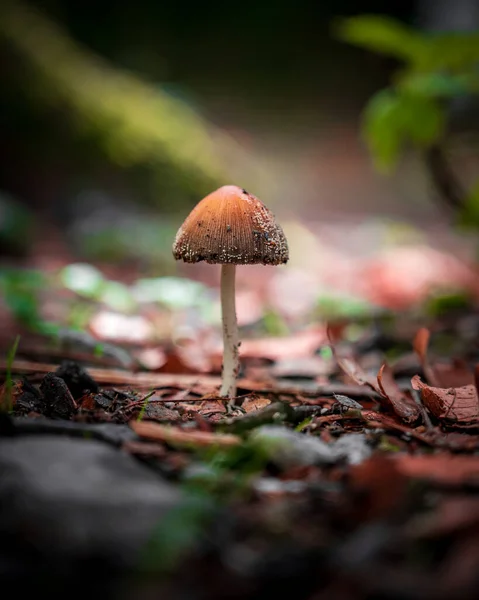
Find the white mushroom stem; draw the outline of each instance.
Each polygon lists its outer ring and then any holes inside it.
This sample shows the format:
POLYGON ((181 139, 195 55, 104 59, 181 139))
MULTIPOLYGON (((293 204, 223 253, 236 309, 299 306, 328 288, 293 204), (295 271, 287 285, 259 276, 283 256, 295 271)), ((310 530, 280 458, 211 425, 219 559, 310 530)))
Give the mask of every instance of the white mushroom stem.
POLYGON ((232 264, 223 264, 221 268, 221 298, 224 348, 223 360, 222 381, 220 396, 232 398, 236 397, 236 380, 239 370, 239 340, 238 329, 235 306, 235 273, 236 265, 232 264))

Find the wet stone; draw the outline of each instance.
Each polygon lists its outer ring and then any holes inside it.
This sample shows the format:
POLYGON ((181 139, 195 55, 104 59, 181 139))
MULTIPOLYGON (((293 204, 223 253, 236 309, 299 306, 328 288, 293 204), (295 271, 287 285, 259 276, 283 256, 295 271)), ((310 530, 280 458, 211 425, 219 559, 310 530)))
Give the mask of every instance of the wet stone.
POLYGON ((93 556, 116 568, 134 566, 139 554, 164 516, 180 499, 179 491, 130 455, 103 442, 47 435, 0 438, 0 546, 0 563, 8 562, 17 571, 23 568, 35 568, 37 565, 26 565, 31 557, 31 547, 58 572, 73 569, 76 561, 93 556))

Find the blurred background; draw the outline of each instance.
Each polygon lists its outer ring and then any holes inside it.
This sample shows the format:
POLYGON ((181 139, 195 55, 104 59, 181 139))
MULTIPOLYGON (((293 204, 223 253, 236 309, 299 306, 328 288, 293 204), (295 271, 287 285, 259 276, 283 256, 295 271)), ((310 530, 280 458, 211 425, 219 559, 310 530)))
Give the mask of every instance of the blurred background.
MULTIPOLYGON (((17 331, 58 336, 59 329, 87 333, 90 339, 155 345, 159 340, 197 340, 198 332, 214 347, 219 343, 218 266, 176 264, 170 252, 175 233, 193 206, 207 193, 230 182, 250 190, 272 209, 289 239, 291 259, 287 267, 246 267, 238 269, 238 317, 246 335, 284 335, 338 316, 356 317, 397 310, 437 310, 437 297, 454 306, 476 305, 479 289, 477 274, 479 208, 478 127, 479 2, 475 0, 357 0, 257 3, 137 1, 133 3, 3 0, 0 7, 0 283, 4 342, 8 345, 17 331)), ((164 355, 142 353, 143 366, 164 367, 164 355)))

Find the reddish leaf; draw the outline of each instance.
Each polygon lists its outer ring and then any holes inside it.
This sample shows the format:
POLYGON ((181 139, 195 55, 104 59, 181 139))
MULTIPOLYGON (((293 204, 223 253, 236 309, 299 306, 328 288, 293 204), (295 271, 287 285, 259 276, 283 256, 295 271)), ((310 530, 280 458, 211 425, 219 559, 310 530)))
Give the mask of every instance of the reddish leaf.
POLYGON ((402 501, 407 488, 407 477, 396 468, 396 465, 389 457, 379 455, 372 457, 361 464, 351 467, 350 474, 350 484, 354 495, 356 496, 355 505, 359 518, 366 520, 377 518, 396 512, 402 501))
POLYGON ((429 383, 438 387, 439 383, 434 370, 429 363, 427 355, 428 348, 430 337, 430 333, 428 329, 423 327, 418 330, 413 341, 413 348, 419 358, 425 375, 429 383))
POLYGON ((380 395, 382 394, 375 378, 367 373, 358 363, 354 356, 348 351, 341 349, 336 346, 335 342, 340 340, 338 339, 339 332, 334 330, 328 323, 327 330, 327 337, 334 357, 338 365, 341 369, 351 380, 360 385, 367 385, 380 395))
POLYGON ((387 398, 394 412, 402 419, 408 423, 413 423, 420 417, 420 411, 416 403, 404 392, 400 389, 395 379, 392 371, 389 365, 385 363, 382 366, 377 376, 378 385, 383 396, 387 398))
POLYGON ((251 395, 244 400, 242 404, 242 409, 247 413, 248 413, 260 410, 271 404, 271 401, 267 398, 260 396, 255 395, 251 395))
POLYGON ((324 327, 318 326, 312 326, 289 336, 264 338, 248 339, 242 340, 240 348, 240 356, 243 358, 249 358, 254 357, 271 359, 275 361, 279 361, 284 359, 303 358, 313 356, 316 350, 326 343, 326 336, 324 327))
POLYGON ((225 413, 226 411, 225 402, 220 400, 210 400, 206 399, 201 402, 197 403, 189 402, 183 402, 177 405, 188 412, 198 413, 203 415, 217 413, 225 413))
POLYGON ((415 351, 422 360, 426 358, 429 341, 430 337, 430 333, 428 329, 423 327, 418 330, 413 341, 413 346, 415 351))
POLYGON ((479 422, 479 401, 477 389, 474 385, 468 385, 456 388, 441 388, 429 386, 421 381, 417 375, 412 378, 411 382, 414 389, 420 390, 423 403, 436 418, 464 425, 479 422))
POLYGON ((397 456, 394 460, 399 471, 405 475, 416 478, 431 480, 440 484, 455 485, 461 485, 471 482, 477 482, 479 478, 479 460, 477 456, 453 455, 442 453, 441 454, 417 456, 409 455, 397 456))
POLYGON ((96 401, 95 398, 95 394, 91 393, 88 393, 77 400, 77 404, 82 410, 89 411, 95 410, 98 406, 96 401))

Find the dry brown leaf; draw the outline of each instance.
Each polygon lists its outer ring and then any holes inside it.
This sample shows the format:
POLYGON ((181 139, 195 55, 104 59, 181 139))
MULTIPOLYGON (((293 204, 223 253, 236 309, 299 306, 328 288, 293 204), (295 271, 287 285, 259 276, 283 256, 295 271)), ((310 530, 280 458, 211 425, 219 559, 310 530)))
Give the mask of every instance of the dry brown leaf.
POLYGON ((276 361, 284 359, 301 358, 313 356, 316 350, 326 343, 326 336, 324 327, 313 326, 286 337, 275 337, 267 338, 249 339, 242 341, 240 348, 240 353, 241 357, 248 358, 256 357, 263 358, 267 358, 276 361))
POLYGON ((178 427, 161 425, 157 423, 144 421, 130 421, 129 425, 139 436, 148 439, 164 442, 175 446, 184 447, 199 446, 203 447, 208 446, 220 446, 227 447, 237 445, 241 443, 241 438, 235 435, 229 434, 219 434, 211 432, 194 430, 190 431, 185 430, 178 427))
POLYGON ((193 412, 201 414, 224 413, 226 412, 225 402, 221 400, 208 400, 206 399, 200 402, 181 402, 178 406, 189 412, 193 412))
POLYGON ((98 406, 95 397, 95 393, 88 393, 83 396, 77 400, 77 404, 82 410, 89 411, 95 410, 98 406))
POLYGON ((246 398, 243 402, 241 406, 244 411, 248 413, 260 410, 271 404, 271 401, 267 398, 261 396, 251 395, 246 398))
POLYGON ((398 470, 388 456, 376 455, 358 465, 352 466, 349 475, 351 488, 354 495, 357 495, 355 506, 362 519, 376 519, 396 512, 403 501, 403 497, 407 489, 407 477, 398 470))
POLYGON ((364 371, 362 368, 352 356, 341 356, 336 348, 331 343, 331 348, 336 361, 341 370, 354 382, 360 385, 367 385, 379 394, 382 394, 375 378, 364 371))
POLYGON ((395 379, 392 371, 389 365, 386 363, 382 365, 377 376, 378 385, 383 396, 389 401, 390 405, 396 414, 402 419, 408 423, 412 423, 419 419, 420 413, 419 408, 415 402, 400 389, 395 379))
POLYGON ((454 485, 461 485, 474 482, 479 483, 479 457, 475 456, 457 455, 453 455, 445 453, 432 455, 406 455, 398 456, 393 459, 399 471, 405 475, 412 477, 431 480, 441 484, 454 485))
POLYGON ((416 374, 411 381, 413 388, 420 391, 422 400, 427 409, 437 418, 458 424, 469 425, 473 423, 477 423, 479 419, 479 401, 477 389, 474 385, 468 385, 456 388, 441 388, 429 386, 421 381, 420 377, 416 374))
POLYGON ((436 376, 434 368, 430 365, 427 354, 430 337, 430 333, 428 329, 422 326, 417 332, 413 341, 413 347, 421 363, 425 375, 430 385, 439 386, 439 382, 436 376))
POLYGON ((430 333, 428 329, 422 326, 417 332, 414 338, 413 343, 413 347, 415 351, 421 360, 422 361, 426 360, 430 336, 430 333))

